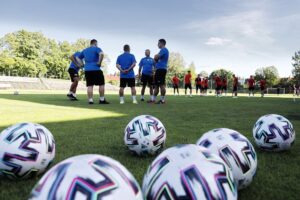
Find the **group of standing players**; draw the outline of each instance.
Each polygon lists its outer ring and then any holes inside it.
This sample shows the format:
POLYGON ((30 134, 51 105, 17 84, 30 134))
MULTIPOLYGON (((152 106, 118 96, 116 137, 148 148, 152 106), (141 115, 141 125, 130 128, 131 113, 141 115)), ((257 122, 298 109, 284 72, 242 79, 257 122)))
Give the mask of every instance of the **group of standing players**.
MULTIPOLYGON (((69 93, 67 95, 70 100, 78 100, 76 96, 76 91, 79 80, 79 70, 83 68, 86 81, 88 100, 88 104, 94 104, 93 93, 93 86, 99 86, 99 104, 109 104, 105 97, 105 80, 102 69, 102 63, 104 56, 102 49, 98 47, 98 42, 94 39, 90 41, 90 46, 82 51, 74 53, 70 58, 72 61, 68 70, 72 82, 69 93)), ((161 38, 158 42, 159 53, 152 58, 150 56, 150 50, 145 50, 145 56, 139 63, 139 72, 138 76, 142 83, 141 100, 144 101, 144 94, 147 85, 149 85, 151 97, 148 103, 164 104, 166 91, 165 82, 167 71, 169 55, 169 51, 166 47, 166 40, 161 38), (157 101, 157 97, 160 91, 160 100, 157 101)), ((120 100, 120 104, 125 104, 124 94, 124 90, 127 86, 131 88, 132 103, 137 104, 135 84, 136 80, 134 69, 137 63, 134 55, 130 53, 130 46, 127 44, 123 46, 123 53, 117 57, 116 67, 120 72, 120 87, 119 92, 120 100)))
MULTIPOLYGON (((215 91, 216 97, 222 97, 223 95, 227 96, 227 90, 228 84, 227 77, 222 77, 218 75, 214 75, 213 79, 215 86, 215 91)), ((200 95, 202 96, 206 96, 207 94, 208 89, 209 85, 209 78, 207 77, 203 77, 202 78, 200 74, 198 74, 194 81, 195 83, 196 91, 196 95, 198 95, 198 91, 200 91, 200 95)), ((266 80, 263 78, 257 83, 254 79, 252 75, 247 81, 247 82, 249 93, 249 97, 254 95, 255 85, 259 84, 261 92, 261 97, 264 97, 265 92, 266 88, 266 80)), ((188 96, 192 97, 192 78, 191 71, 188 71, 186 75, 185 73, 184 80, 185 97, 186 96, 190 95, 188 96), (189 94, 187 93, 188 88, 189 90, 189 94)), ((232 77, 232 96, 233 98, 237 98, 238 94, 239 78, 233 74, 232 77)), ((172 79, 172 82, 174 91, 174 95, 179 95, 179 88, 180 80, 177 75, 176 73, 172 79)))

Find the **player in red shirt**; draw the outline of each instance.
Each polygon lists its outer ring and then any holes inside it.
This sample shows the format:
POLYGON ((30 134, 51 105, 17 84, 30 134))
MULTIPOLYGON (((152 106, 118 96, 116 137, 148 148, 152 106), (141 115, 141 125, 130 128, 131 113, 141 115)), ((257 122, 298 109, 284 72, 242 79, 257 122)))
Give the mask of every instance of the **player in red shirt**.
POLYGON ((196 92, 196 96, 198 93, 198 89, 200 94, 201 96, 202 90, 202 85, 201 87, 202 79, 200 76, 200 75, 199 73, 196 79, 195 78, 196 92))
POLYGON ((238 77, 234 76, 236 75, 234 73, 232 77, 233 77, 233 89, 232 96, 233 98, 237 98, 238 88, 238 77))
POLYGON ((192 97, 192 89, 191 82, 192 76, 191 75, 191 71, 187 71, 189 72, 185 75, 184 79, 185 87, 185 94, 187 97, 187 90, 189 87, 190 93, 190 97, 192 97))
POLYGON ((251 75, 247 82, 248 82, 249 96, 250 97, 251 93, 253 97, 254 95, 254 90, 255 86, 254 88, 255 82, 255 81, 252 75, 251 75))
POLYGON ((217 75, 215 75, 214 80, 215 80, 216 88, 216 96, 219 97, 221 96, 222 82, 221 78, 217 75))
POLYGON ((177 95, 179 95, 179 81, 180 81, 178 77, 177 78, 177 74, 176 73, 172 79, 173 87, 174 91, 174 95, 176 95, 175 91, 177 90, 177 95))
POLYGON ((207 94, 208 86, 208 77, 206 77, 203 81, 203 93, 206 97, 207 94))
POLYGON ((222 80, 222 94, 226 94, 224 95, 227 96, 227 78, 224 76, 222 80))
POLYGON ((261 96, 262 97, 264 97, 265 91, 266 81, 263 77, 260 81, 261 96))

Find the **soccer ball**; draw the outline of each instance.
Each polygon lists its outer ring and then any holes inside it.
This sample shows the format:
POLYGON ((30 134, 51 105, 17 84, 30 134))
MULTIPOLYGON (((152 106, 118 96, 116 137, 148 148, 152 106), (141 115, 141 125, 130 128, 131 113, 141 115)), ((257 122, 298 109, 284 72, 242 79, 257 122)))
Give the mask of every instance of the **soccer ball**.
POLYGON ((0 133, 0 175, 12 179, 22 179, 34 176, 35 175, 40 174, 45 171, 52 162, 55 156, 55 142, 53 136, 49 130, 43 126, 38 124, 28 123, 20 123, 7 128, 0 133))
POLYGON ((166 139, 166 130, 162 123, 156 118, 152 116, 148 115, 143 115, 136 117, 126 126, 125 130, 124 141, 129 150, 136 153, 138 155, 146 155, 148 154, 153 155, 158 153, 163 147, 165 143, 166 139))
POLYGON ((280 115, 274 114, 270 114, 261 117, 258 119, 253 128, 253 136, 257 145, 262 149, 270 151, 281 151, 288 150, 293 144, 295 140, 295 131, 290 121, 284 117, 280 115))
POLYGON ((238 188, 242 189, 246 187, 251 183, 253 178, 256 173, 257 165, 257 156, 253 146, 245 136, 234 130, 229 129, 225 128, 221 128, 212 130, 204 134, 197 142, 197 144, 206 148, 211 152, 220 156, 232 170, 235 181, 238 183, 238 188))
POLYGON ((110 158, 105 156, 89 154, 90 155, 81 155, 69 158, 59 163, 50 169, 40 180, 33 189, 29 199, 33 200, 56 199, 70 199, 74 200, 81 199, 92 199, 113 200, 117 199, 132 200, 142 200, 142 194, 139 186, 137 182, 130 172, 122 165, 118 162, 110 158))
POLYGON ((144 194, 144 198, 147 200, 168 199, 229 199, 227 200, 237 199, 237 187, 235 181, 234 181, 232 172, 221 158, 210 153, 207 149, 193 144, 181 145, 170 148, 161 153, 152 163, 149 167, 147 172, 144 177, 142 190, 144 194))

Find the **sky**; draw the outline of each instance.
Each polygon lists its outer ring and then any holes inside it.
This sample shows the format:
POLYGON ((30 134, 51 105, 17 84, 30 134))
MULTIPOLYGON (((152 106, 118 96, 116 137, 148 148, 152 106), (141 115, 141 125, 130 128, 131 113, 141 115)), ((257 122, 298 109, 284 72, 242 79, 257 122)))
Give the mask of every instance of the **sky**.
POLYGON ((167 41, 167 47, 170 52, 178 52, 182 54, 187 64, 195 63, 197 72, 205 71, 209 73, 215 69, 224 68, 232 71, 239 76, 246 77, 254 73, 257 68, 273 65, 277 67, 281 77, 290 76, 292 71, 291 58, 295 51, 300 50, 300 0, 186 0, 80 0, 0 0, 1 4, 0 19, 0 38, 8 33, 22 29, 41 32, 46 36, 61 41, 75 42, 78 38, 97 39, 100 47, 109 57, 111 61, 108 71, 112 72, 116 71, 115 64, 117 56, 122 53, 123 44, 130 44, 132 52, 138 61, 143 57, 145 49, 151 49, 152 55, 158 53, 157 40, 164 37, 167 41))

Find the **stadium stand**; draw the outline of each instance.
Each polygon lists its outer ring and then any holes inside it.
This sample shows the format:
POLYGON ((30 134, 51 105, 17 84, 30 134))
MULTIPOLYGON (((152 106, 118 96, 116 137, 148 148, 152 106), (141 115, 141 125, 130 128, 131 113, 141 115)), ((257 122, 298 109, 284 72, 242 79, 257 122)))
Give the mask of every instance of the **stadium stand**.
MULTIPOLYGON (((12 76, 0 76, 0 89, 18 89, 39 90, 68 90, 70 86, 70 81, 68 80, 55 79, 41 78, 20 77, 12 76)), ((108 83, 106 83, 106 90, 113 91, 117 91, 118 89, 119 88, 108 83)), ((78 90, 86 90, 85 82, 81 80, 78 86, 78 90)))

